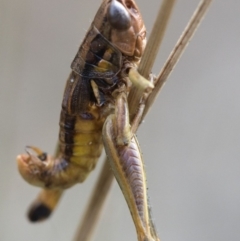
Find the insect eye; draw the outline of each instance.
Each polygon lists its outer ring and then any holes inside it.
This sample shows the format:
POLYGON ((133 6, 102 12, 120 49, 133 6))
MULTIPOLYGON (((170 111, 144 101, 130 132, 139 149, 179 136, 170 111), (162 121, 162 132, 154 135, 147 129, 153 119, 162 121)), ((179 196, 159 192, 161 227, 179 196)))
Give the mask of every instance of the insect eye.
POLYGON ((129 28, 131 24, 131 19, 130 15, 127 10, 126 10, 122 4, 115 0, 113 0, 109 6, 107 13, 108 20, 112 27, 119 30, 125 30, 129 28))
POLYGON ((47 153, 44 152, 42 153, 39 155, 38 154, 38 158, 42 161, 46 161, 47 159, 47 153))

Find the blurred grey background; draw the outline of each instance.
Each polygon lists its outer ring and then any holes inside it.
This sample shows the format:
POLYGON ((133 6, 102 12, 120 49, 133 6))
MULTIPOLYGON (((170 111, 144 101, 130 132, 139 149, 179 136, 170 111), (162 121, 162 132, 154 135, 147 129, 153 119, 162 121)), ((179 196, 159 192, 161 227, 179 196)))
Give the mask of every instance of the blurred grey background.
MULTIPOLYGON (((148 179, 149 193, 154 219, 161 241, 240 240, 240 112, 239 108, 240 96, 240 70, 239 66, 240 50, 240 1, 215 0, 201 25, 161 93, 155 104, 138 133, 139 140, 145 160, 148 179)), ((67 191, 56 211, 48 222, 31 225, 25 216, 28 206, 40 190, 25 183, 18 173, 15 161, 16 155, 24 152, 25 145, 33 144, 53 154, 58 134, 58 125, 61 102, 65 81, 70 71, 70 65, 101 1, 91 0, 66 1, 60 0, 47 1, 25 0, 0 0, 0 188, 0 240, 7 241, 23 240, 46 241, 71 241, 82 215, 101 165, 102 161, 83 185, 78 185, 67 191)), ((118 187, 115 182, 108 198, 100 224, 97 228, 93 240, 115 241, 136 240, 135 230, 126 204, 118 187)), ((195 0, 178 0, 153 72, 158 73, 199 1, 195 0)), ((150 31, 161 1, 157 0, 148 1, 138 0, 148 31, 150 31)))

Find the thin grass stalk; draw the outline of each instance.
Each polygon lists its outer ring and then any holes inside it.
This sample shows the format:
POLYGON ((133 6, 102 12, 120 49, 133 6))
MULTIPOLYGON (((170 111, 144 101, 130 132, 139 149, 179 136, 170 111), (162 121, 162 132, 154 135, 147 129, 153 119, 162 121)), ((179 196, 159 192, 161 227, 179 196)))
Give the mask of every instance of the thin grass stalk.
POLYGON ((85 213, 82 218, 82 222, 80 224, 74 239, 76 241, 88 241, 91 239, 93 232, 94 228, 95 228, 101 212, 103 205, 114 179, 114 177, 109 164, 106 157, 99 176, 91 195, 86 212, 85 213))
POLYGON ((148 99, 147 98, 146 105, 142 118, 144 118, 148 112, 160 91, 169 76, 176 65, 188 44, 204 17, 207 10, 208 10, 212 0, 202 0, 197 7, 186 27, 183 32, 169 56, 162 69, 159 74, 155 83, 155 87, 148 99))

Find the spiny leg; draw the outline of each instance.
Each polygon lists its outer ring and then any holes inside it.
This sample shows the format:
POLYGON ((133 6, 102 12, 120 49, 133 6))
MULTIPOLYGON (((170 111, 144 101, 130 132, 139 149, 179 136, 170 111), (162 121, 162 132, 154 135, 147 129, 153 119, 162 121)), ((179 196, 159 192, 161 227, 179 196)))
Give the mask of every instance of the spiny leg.
MULTIPOLYGON (((134 68, 130 68, 128 72, 128 75, 129 79, 135 87, 137 87, 138 91, 136 92, 135 93, 135 98, 139 101, 137 111, 134 112, 134 115, 132 115, 130 120, 131 124, 131 129, 132 133, 136 133, 137 130, 142 120, 144 111, 145 111, 146 102, 149 96, 152 92, 156 78, 155 76, 151 74, 150 76, 150 80, 145 79, 141 74, 139 74, 138 70, 134 68)), ((159 240, 156 230, 151 217, 151 211, 149 206, 149 222, 150 230, 151 234, 154 239, 155 240, 159 240)))
POLYGON ((144 170, 142 157, 140 151, 136 138, 131 132, 129 122, 129 116, 127 104, 126 93, 120 93, 116 100, 116 110, 115 114, 109 116, 106 121, 103 128, 103 140, 107 156, 109 160, 114 174, 122 190, 130 210, 137 232, 139 241, 152 241, 154 240, 151 235, 150 226, 151 221, 149 219, 146 185, 145 171, 144 170), (123 133, 120 136, 119 133, 123 133))

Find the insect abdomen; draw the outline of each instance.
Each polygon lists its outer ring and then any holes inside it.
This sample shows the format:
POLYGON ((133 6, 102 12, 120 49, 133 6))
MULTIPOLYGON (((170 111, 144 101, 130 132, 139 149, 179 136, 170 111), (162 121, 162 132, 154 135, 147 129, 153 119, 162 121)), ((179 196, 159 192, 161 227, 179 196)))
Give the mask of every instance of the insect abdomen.
POLYGON ((60 151, 63 158, 70 163, 78 165, 81 169, 85 171, 85 175, 91 171, 95 166, 97 161, 101 154, 103 146, 102 145, 102 137, 101 139, 103 120, 98 119, 90 112, 81 113, 79 116, 67 114, 63 109, 61 113, 60 130, 59 136, 60 146, 60 151))

